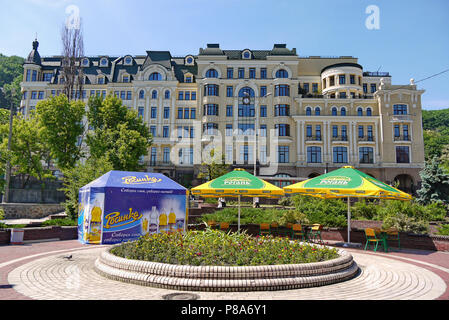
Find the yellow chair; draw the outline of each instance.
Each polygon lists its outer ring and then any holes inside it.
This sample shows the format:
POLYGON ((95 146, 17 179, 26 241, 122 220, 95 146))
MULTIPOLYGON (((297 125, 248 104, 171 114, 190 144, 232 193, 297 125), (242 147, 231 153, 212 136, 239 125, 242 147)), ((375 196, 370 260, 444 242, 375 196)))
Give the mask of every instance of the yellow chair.
POLYGON ((293 224, 292 227, 292 237, 293 239, 301 237, 303 241, 304 239, 305 241, 305 234, 301 224, 293 224))
POLYGON ((229 228, 229 223, 225 222, 221 222, 220 225, 220 230, 225 231, 227 231, 229 228))
POLYGON ((217 226, 217 225, 216 221, 212 220, 211 221, 207 221, 207 225, 212 229, 216 228, 217 226))
POLYGON ((398 229, 397 229, 393 227, 386 230, 387 241, 394 240, 392 241, 397 241, 399 250, 400 250, 400 238, 398 229))
POLYGON ((366 242, 364 250, 365 250, 372 244, 374 245, 375 243, 374 251, 377 251, 378 245, 380 244, 385 248, 383 249, 387 252, 386 238, 378 238, 374 229, 372 228, 366 228, 365 230, 366 242))
POLYGON ((319 241, 322 242, 321 231, 323 227, 321 224, 313 224, 312 228, 310 230, 308 238, 310 240, 318 240, 319 237, 319 241))
POLYGON ((259 228, 259 235, 263 236, 264 235, 269 235, 270 233, 270 224, 268 223, 260 223, 259 228))

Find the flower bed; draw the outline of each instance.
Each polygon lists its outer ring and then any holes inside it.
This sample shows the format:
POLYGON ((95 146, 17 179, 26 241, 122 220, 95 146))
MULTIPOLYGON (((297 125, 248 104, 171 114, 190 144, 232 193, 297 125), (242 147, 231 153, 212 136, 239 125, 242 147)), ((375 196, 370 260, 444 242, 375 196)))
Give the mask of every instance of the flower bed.
POLYGON ((177 233, 171 235, 163 234, 155 234, 143 237, 138 240, 120 245, 111 250, 112 254, 128 259, 150 261, 171 264, 201 266, 211 265, 216 266, 249 266, 283 264, 295 264, 319 262, 337 258, 338 254, 336 248, 319 247, 284 238, 267 236, 257 237, 252 237, 244 233, 226 233, 215 230, 207 229, 203 231, 190 231, 185 234, 177 233))

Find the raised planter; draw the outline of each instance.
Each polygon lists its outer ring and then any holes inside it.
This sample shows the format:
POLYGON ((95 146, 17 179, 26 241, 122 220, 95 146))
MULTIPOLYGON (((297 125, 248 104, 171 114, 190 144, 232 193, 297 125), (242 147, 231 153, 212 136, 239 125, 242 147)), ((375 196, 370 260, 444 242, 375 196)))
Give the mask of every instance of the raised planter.
POLYGON ((234 267, 222 266, 201 266, 175 265, 153 262, 126 259, 110 254, 111 247, 102 252, 100 256, 95 262, 95 270, 100 274, 110 279, 147 286, 169 289, 195 291, 253 291, 282 290, 321 286, 341 282, 353 278, 358 272, 359 268, 349 253, 343 250, 338 250, 341 257, 327 261, 314 263, 255 266, 238 266, 234 267))

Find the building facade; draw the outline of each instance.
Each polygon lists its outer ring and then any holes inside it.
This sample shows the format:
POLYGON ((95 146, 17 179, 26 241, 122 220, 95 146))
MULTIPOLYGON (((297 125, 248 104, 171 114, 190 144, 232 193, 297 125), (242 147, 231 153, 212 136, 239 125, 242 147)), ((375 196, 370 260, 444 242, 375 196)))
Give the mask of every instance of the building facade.
MULTIPOLYGON (((299 56, 294 48, 289 50, 285 44, 275 44, 271 50, 224 50, 217 44, 209 44, 195 55, 174 58, 169 51, 147 51, 146 55, 114 57, 107 56, 85 57, 80 61, 85 78, 82 92, 74 92, 73 97, 86 100, 93 95, 114 95, 122 99, 123 103, 143 117, 153 135, 153 144, 144 160, 149 170, 163 173, 185 184, 197 184, 196 177, 203 163, 211 162, 211 149, 215 158, 236 167, 241 167, 282 185, 289 184, 289 180, 308 178, 345 165, 351 165, 387 183, 399 182, 400 189, 413 193, 420 185, 419 172, 424 166, 424 149, 421 114, 421 96, 425 90, 418 90, 412 79, 408 85, 392 85, 390 74, 364 71, 357 58, 346 56, 337 57, 299 56)), ((62 93, 61 57, 39 57, 38 42, 34 41, 31 53, 24 64, 23 95, 20 110, 26 115, 40 100, 62 93)))

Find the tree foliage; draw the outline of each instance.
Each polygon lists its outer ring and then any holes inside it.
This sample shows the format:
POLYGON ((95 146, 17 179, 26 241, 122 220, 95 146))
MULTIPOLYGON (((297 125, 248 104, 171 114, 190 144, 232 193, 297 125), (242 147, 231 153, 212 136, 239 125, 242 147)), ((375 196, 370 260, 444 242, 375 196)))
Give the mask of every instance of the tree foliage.
POLYGON ((449 204, 449 174, 442 169, 439 161, 437 157, 434 157, 431 161, 427 161, 425 167, 420 173, 421 178, 422 182, 422 187, 417 193, 417 202, 424 204, 429 204, 433 202, 442 202, 447 205, 449 204))
POLYGON ((11 97, 10 93, 12 88, 14 88, 16 93, 13 97, 13 105, 18 106, 20 102, 20 91, 21 93, 20 83, 23 78, 23 67, 24 59, 20 57, 16 56, 12 56, 8 57, 0 54, 0 87, 4 88, 6 92, 0 92, 0 108, 5 108, 9 109, 11 105, 11 97))
POLYGON ((229 172, 230 166, 225 163, 225 159, 224 155, 215 154, 215 149, 210 150, 210 158, 206 161, 201 164, 199 171, 198 178, 203 179, 209 181, 219 177, 229 172))

